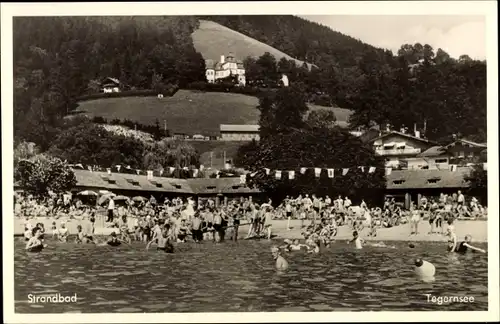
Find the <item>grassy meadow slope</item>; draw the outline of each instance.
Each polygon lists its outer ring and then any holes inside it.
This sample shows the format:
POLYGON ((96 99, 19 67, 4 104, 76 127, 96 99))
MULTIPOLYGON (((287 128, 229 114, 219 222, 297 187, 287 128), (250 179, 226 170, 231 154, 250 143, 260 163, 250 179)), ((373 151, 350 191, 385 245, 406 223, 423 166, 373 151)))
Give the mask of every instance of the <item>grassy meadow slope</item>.
POLYGON ((266 44, 226 27, 214 22, 205 20, 199 20, 200 24, 198 29, 193 32, 192 37, 195 49, 206 59, 211 59, 215 61, 219 61, 221 55, 227 55, 230 51, 234 54, 236 58, 242 60, 248 56, 254 57, 258 57, 269 51, 278 61, 283 57, 289 60, 294 59, 299 66, 303 65, 303 61, 298 60, 266 44))
MULTIPOLYGON (((77 110, 90 116, 100 116, 109 120, 114 119, 128 119, 143 124, 154 124, 157 119, 163 127, 163 120, 167 120, 167 126, 171 133, 183 133, 191 135, 197 134, 208 135, 219 135, 220 124, 257 124, 259 118, 258 101, 256 97, 239 94, 194 91, 188 90, 180 90, 173 96, 160 99, 156 97, 139 97, 105 98, 80 102, 77 110)), ((350 110, 338 108, 329 108, 310 104, 310 109, 330 109, 334 111, 340 125, 344 126, 350 114, 350 110)))

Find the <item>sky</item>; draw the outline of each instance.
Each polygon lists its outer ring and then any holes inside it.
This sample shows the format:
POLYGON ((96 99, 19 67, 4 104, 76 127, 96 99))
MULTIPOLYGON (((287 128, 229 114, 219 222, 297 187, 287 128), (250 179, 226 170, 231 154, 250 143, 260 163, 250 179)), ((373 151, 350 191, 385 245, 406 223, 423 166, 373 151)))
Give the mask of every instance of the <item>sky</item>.
POLYGON ((317 22, 330 28, 374 46, 389 49, 396 53, 402 44, 408 43, 413 44, 418 42, 431 45, 436 52, 439 47, 455 58, 465 53, 474 59, 486 59, 486 21, 484 16, 447 15, 449 16, 437 15, 408 16, 400 15, 379 15, 367 16, 355 15, 320 16, 300 16, 311 21, 317 22))

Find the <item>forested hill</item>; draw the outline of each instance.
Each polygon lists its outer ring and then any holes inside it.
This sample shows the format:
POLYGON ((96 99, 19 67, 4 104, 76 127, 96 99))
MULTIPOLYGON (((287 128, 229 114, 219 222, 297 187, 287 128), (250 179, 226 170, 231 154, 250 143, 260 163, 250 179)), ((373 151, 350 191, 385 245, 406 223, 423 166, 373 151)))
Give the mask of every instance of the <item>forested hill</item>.
POLYGON ((382 55, 392 56, 391 52, 376 48, 352 37, 340 33, 320 24, 290 15, 273 16, 265 15, 242 15, 238 16, 204 16, 199 18, 211 20, 269 45, 297 59, 321 66, 330 65, 334 63, 344 68, 357 65, 360 59, 369 51, 374 51, 382 55))

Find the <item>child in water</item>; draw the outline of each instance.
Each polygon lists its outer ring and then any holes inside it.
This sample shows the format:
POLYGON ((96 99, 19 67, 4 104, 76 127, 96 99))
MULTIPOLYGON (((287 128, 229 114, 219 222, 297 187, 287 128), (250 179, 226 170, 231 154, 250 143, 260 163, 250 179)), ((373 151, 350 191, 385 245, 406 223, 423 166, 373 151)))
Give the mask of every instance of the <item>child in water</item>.
POLYGON ((482 249, 475 247, 470 244, 472 241, 472 236, 470 235, 466 235, 463 241, 458 244, 454 250, 454 252, 462 254, 465 254, 468 250, 469 249, 483 253, 486 253, 486 251, 482 249))
POLYGON ((355 244, 355 248, 358 249, 362 249, 364 241, 364 240, 360 238, 358 233, 359 232, 355 231, 353 233, 353 238, 349 241, 347 242, 348 244, 354 242, 355 244))
POLYGON ((174 252, 174 248, 170 241, 170 238, 166 229, 157 239, 158 240, 153 240, 148 243, 145 250, 149 249, 149 246, 154 243, 157 243, 157 250, 159 250, 163 251, 167 253, 172 253, 174 252))
POLYGON ((26 245, 25 249, 29 252, 39 252, 48 245, 44 244, 41 238, 43 234, 41 230, 37 227, 36 226, 33 230, 33 236, 31 237, 26 245))

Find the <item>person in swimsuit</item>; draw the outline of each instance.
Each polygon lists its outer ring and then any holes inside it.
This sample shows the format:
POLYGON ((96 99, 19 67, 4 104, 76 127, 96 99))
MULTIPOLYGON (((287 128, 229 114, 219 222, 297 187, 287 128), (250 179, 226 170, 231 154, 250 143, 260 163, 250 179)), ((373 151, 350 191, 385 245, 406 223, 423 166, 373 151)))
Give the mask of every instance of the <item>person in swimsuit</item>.
POLYGON ((167 253, 172 253, 174 252, 174 248, 168 235, 168 231, 166 229, 157 240, 153 240, 148 243, 146 247, 146 251, 148 249, 151 244, 156 243, 157 245, 157 250, 159 250, 163 251, 167 253))
POLYGON ((68 228, 66 228, 65 222, 61 222, 61 226, 58 230, 57 235, 58 240, 61 242, 67 242, 67 241, 69 234, 68 228))
POLYGON ((127 243, 122 241, 117 237, 117 236, 115 232, 112 232, 110 235, 109 239, 105 242, 101 244, 98 245, 100 246, 104 246, 106 245, 115 247, 119 246, 123 243, 127 243))
POLYGON ((355 231, 353 233, 353 238, 349 241, 347 242, 348 244, 354 242, 355 244, 355 248, 358 249, 362 249, 362 246, 364 242, 364 240, 360 238, 358 233, 359 232, 355 231))
POLYGON ((187 227, 184 219, 182 219, 180 225, 178 229, 178 233, 177 238, 178 238, 177 242, 186 242, 186 238, 189 233, 189 231, 188 227, 187 227))
POLYGON ((274 259, 275 260, 276 260, 275 264, 276 268, 278 271, 282 271, 288 269, 288 263, 281 255, 280 251, 278 247, 272 247, 271 250, 272 255, 274 259))
POLYGON ((40 252, 43 248, 47 247, 47 245, 43 243, 41 238, 42 234, 41 230, 39 228, 35 227, 33 230, 33 235, 27 243, 25 249, 29 252, 40 252))
POLYGON ((449 225, 447 229, 448 243, 448 250, 449 252, 453 252, 456 250, 457 246, 457 238, 456 234, 454 230, 454 226, 453 225, 449 225))
POLYGON ((454 252, 458 253, 463 254, 467 253, 468 249, 470 249, 474 251, 477 251, 482 253, 486 253, 486 251, 482 249, 475 247, 470 244, 472 242, 472 238, 471 235, 466 235, 463 241, 458 244, 455 249, 454 252))
POLYGON ((267 207, 265 213, 265 217, 263 217, 264 225, 267 230, 267 239, 270 240, 271 240, 272 230, 272 217, 271 208, 269 207, 267 207))
POLYGON ((191 224, 191 230, 193 239, 195 243, 197 243, 203 240, 203 233, 201 229, 201 225, 202 227, 200 216, 198 212, 197 211, 194 215, 194 217, 191 224))
POLYGON ((303 247, 307 247, 308 246, 304 244, 300 244, 298 239, 295 239, 292 244, 289 245, 289 250, 292 251, 300 251, 303 247))

